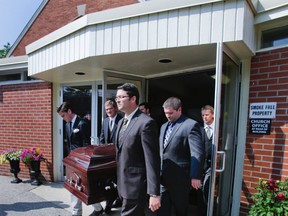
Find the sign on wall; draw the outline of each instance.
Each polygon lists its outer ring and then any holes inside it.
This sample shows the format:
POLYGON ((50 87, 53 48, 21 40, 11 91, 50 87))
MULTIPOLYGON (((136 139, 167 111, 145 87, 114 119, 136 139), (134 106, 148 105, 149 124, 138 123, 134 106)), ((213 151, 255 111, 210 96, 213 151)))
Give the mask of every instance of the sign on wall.
POLYGON ((266 103, 251 103, 250 105, 250 109, 249 118, 252 119, 256 119, 254 118, 261 119, 274 119, 276 116, 276 109, 277 103, 275 102, 270 102, 266 103))
POLYGON ((277 103, 275 102, 269 102, 267 103, 251 103, 250 106, 249 119, 250 117, 250 126, 249 133, 252 134, 265 134, 269 135, 271 130, 271 124, 272 120, 270 119, 274 119, 276 116, 276 111, 277 103))
POLYGON ((250 119, 250 126, 249 133, 252 134, 265 134, 269 135, 271 130, 271 119, 250 119))

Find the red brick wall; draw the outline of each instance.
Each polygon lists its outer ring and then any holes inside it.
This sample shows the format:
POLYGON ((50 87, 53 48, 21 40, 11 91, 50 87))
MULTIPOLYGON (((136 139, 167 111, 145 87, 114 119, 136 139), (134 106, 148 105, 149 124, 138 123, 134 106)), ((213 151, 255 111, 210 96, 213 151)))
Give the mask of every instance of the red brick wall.
MULTIPOLYGON (((53 171, 52 160, 53 158, 52 151, 52 87, 51 83, 41 82, 35 83, 7 85, 0 86, 0 152, 8 148, 14 148, 20 150, 34 147, 41 148, 47 161, 41 163, 41 169, 43 177, 48 181, 53 181, 53 171)), ((9 164, 0 164, 0 175, 12 175, 10 172, 9 164)), ((29 178, 29 171, 25 164, 21 163, 21 170, 18 177, 29 178)))
POLYGON ((259 53, 252 59, 251 70, 250 91, 249 102, 277 102, 276 119, 272 119, 271 130, 271 135, 265 135, 249 134, 249 124, 248 126, 246 144, 246 151, 244 163, 243 181, 241 199, 241 215, 246 215, 249 208, 249 198, 256 192, 255 187, 259 179, 259 178, 268 179, 272 178, 280 180, 287 179, 288 177, 288 137, 286 137, 288 133, 288 51, 288 47, 280 49, 259 53))
POLYGON ((25 47, 31 43, 58 29, 71 22, 77 17, 77 5, 86 4, 86 14, 122 6, 131 4, 139 2, 136 0, 50 0, 48 3, 39 15, 35 22, 32 25, 18 45, 16 49, 13 51, 12 55, 17 56, 24 55, 26 54, 25 47))

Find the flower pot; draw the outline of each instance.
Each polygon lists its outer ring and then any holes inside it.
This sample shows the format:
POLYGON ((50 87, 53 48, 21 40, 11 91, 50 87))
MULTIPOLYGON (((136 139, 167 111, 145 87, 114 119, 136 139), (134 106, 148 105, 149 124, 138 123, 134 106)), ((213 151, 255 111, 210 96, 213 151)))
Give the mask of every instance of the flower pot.
POLYGON ((8 158, 6 159, 9 161, 10 165, 10 172, 14 174, 14 179, 10 182, 13 183, 18 183, 22 182, 22 180, 18 178, 18 173, 19 173, 21 169, 20 168, 20 160, 11 160, 8 158))
POLYGON ((40 166, 41 161, 31 161, 30 164, 30 173, 31 179, 34 179, 31 184, 31 185, 35 185, 38 186, 42 184, 43 183, 39 180, 39 176, 41 172, 40 166))

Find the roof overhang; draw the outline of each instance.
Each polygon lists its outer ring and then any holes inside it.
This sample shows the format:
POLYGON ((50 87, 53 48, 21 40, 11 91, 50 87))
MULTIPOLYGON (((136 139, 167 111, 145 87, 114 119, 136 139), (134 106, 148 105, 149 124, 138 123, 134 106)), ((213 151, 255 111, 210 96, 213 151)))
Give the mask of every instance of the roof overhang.
POLYGON ((223 41, 239 59, 250 58, 254 52, 254 35, 253 12, 247 2, 200 0, 179 0, 156 0, 122 7, 86 15, 31 44, 26 47, 29 65, 29 75, 43 80, 60 83, 98 80, 102 79, 102 72, 106 70, 126 73, 148 78, 165 74, 214 66, 216 61, 216 44, 223 41), (173 61, 167 64, 162 64, 157 60, 167 58, 173 61), (74 73, 82 71, 85 75, 79 76, 74 73))

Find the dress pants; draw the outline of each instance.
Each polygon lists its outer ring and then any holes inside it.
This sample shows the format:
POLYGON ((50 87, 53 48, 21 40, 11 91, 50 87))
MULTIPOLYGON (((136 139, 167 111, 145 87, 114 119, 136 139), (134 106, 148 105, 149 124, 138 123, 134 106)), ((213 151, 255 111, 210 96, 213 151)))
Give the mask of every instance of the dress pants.
POLYGON ((171 216, 173 215, 172 208, 175 212, 175 216, 187 216, 189 207, 189 188, 185 190, 184 187, 175 187, 174 186, 172 190, 169 190, 163 186, 161 186, 161 206, 157 214, 159 216, 171 216))
MULTIPOLYGON (((82 215, 82 201, 72 194, 71 195, 71 205, 73 209, 72 210, 72 215, 80 215, 78 216, 82 215)), ((93 206, 93 207, 95 211, 101 211, 103 209, 100 203, 96 203, 91 205, 93 206)))

